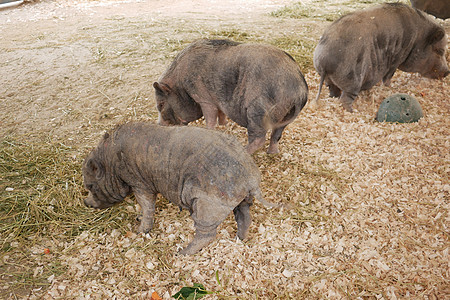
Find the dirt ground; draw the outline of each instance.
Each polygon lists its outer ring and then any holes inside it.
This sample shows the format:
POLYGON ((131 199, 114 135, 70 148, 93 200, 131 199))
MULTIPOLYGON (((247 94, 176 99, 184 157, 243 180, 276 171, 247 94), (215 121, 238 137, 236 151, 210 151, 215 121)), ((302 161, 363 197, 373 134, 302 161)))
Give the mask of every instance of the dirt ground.
MULTIPOLYGON (((219 229, 218 240, 193 257, 178 256, 175 252, 193 237, 193 225, 188 215, 167 204, 159 204, 154 232, 147 237, 133 234, 137 225, 131 222, 125 234, 111 223, 109 231, 102 234, 86 231, 70 241, 47 235, 31 241, 22 250, 30 259, 43 263, 42 249, 50 248, 52 257, 65 271, 50 273, 46 285, 15 288, 9 274, 1 273, 0 294, 3 298, 56 299, 149 299, 153 290, 166 300, 183 286, 201 283, 212 293, 205 299, 410 299, 450 299, 449 267, 450 131, 449 77, 443 80, 428 80, 419 75, 397 72, 390 87, 378 85, 370 91, 361 93, 354 105, 354 114, 344 112, 336 99, 327 98, 327 92, 322 92, 322 106, 315 110, 306 107, 295 122, 288 127, 280 143, 281 154, 270 156, 261 151, 253 156, 263 175, 262 189, 268 200, 287 205, 280 209, 269 210, 258 204, 253 207, 253 222, 247 242, 235 240, 235 223, 230 217, 219 229), (387 124, 374 121, 376 111, 384 98, 399 91, 417 97, 426 116, 414 124, 387 124)), ((179 51, 188 43, 198 38, 215 37, 243 38, 262 42, 295 37, 316 43, 322 31, 330 22, 318 19, 274 18, 270 13, 293 2, 284 0, 177 0, 71 1, 57 0, 36 2, 0 12, 0 136, 2 140, 13 137, 31 145, 46 137, 70 147, 75 161, 80 163, 104 132, 117 124, 132 120, 156 121, 157 115, 152 85, 179 51)), ((319 79, 315 71, 311 67, 304 72, 310 91, 309 100, 316 96, 319 79)), ((231 122, 218 129, 237 136, 245 144, 245 130, 231 122)), ((14 271, 11 253, 2 252, 0 270, 14 271)), ((38 263, 31 273, 37 278, 46 268, 38 263)), ((125 208, 134 214, 138 208, 129 200, 125 208)), ((449 20, 440 22, 450 34, 449 20)), ((300 1, 306 5, 313 0, 300 1)))

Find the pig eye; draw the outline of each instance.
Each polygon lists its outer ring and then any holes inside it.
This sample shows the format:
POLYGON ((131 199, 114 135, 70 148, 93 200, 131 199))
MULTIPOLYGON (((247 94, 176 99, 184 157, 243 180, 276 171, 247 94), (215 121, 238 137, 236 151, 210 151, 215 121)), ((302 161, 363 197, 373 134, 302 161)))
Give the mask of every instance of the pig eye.
POLYGON ((87 184, 86 187, 88 190, 92 190, 93 186, 93 184, 87 184))
POLYGON ((162 102, 157 104, 157 109, 160 111, 162 111, 164 107, 164 103, 162 102))
POLYGON ((443 56, 445 54, 445 50, 443 49, 436 49, 435 51, 439 56, 443 56))

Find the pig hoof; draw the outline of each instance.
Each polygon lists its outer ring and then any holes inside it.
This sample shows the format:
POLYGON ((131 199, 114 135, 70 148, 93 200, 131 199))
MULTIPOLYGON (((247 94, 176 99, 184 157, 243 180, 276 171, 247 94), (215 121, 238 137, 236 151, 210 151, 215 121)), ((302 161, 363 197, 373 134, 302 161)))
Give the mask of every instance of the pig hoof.
POLYGON ((353 109, 351 105, 349 105, 343 104, 343 108, 347 111, 351 113, 353 113, 353 109))
POLYGON ((142 215, 139 215, 136 217, 136 221, 141 222, 142 219, 142 215))
POLYGON ((195 253, 196 252, 193 252, 188 249, 186 248, 188 247, 181 249, 178 253, 182 255, 191 255, 195 253))
POLYGON ((203 248, 196 245, 189 244, 189 245, 179 251, 178 253, 182 255, 192 255, 200 251, 203 248))
POLYGON ((226 119, 225 120, 221 120, 219 119, 218 123, 220 126, 224 126, 228 123, 226 119))
POLYGON ((243 242, 243 241, 247 240, 248 232, 243 232, 245 233, 239 232, 238 232, 236 236, 236 240, 239 241, 243 242))
POLYGON ((150 227, 152 226, 144 226, 141 224, 138 229, 138 233, 143 233, 144 235, 150 232, 152 228, 150 227))
POLYGON ((319 107, 319 105, 318 101, 313 101, 309 102, 309 105, 308 105, 311 110, 317 110, 319 107))
POLYGON ((267 151, 268 154, 278 154, 279 152, 279 151, 278 147, 274 146, 275 147, 269 146, 268 150, 267 151))
POLYGON ((149 234, 150 230, 140 230, 139 228, 138 233, 143 233, 141 234, 145 235, 149 234))
POLYGON ((246 149, 249 154, 251 154, 255 153, 255 152, 263 147, 265 142, 265 136, 262 137, 254 139, 255 140, 248 144, 246 149))
POLYGON ((185 248, 179 251, 180 254, 185 255, 189 255, 194 254, 198 252, 203 248, 211 243, 215 238, 215 233, 213 234, 202 234, 196 233, 192 242, 188 244, 185 248))

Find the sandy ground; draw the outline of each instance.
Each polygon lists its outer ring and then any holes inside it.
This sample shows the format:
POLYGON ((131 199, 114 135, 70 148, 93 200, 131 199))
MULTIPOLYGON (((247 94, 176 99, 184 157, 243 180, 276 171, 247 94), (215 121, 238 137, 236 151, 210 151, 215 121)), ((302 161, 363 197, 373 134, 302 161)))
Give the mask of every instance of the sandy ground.
MULTIPOLYGON (((253 207, 254 222, 250 231, 250 240, 243 243, 235 240, 235 224, 230 217, 220 228, 217 241, 193 257, 181 257, 175 252, 193 236, 193 225, 186 212, 179 213, 173 206, 159 204, 156 229, 149 237, 135 236, 136 223, 130 223, 127 234, 115 229, 113 223, 108 233, 98 235, 86 231, 69 243, 55 237, 32 242, 24 250, 32 259, 43 263, 47 260, 40 254, 44 246, 51 249, 53 257, 67 271, 49 277, 47 286, 10 290, 9 281, 0 282, 1 294, 4 298, 83 299, 148 299, 154 290, 166 300, 183 286, 198 282, 217 294, 206 296, 210 299, 342 299, 444 299, 449 297, 449 198, 450 192, 449 79, 438 81, 425 79, 416 74, 397 72, 390 87, 378 86, 361 94, 354 106, 357 110, 353 115, 343 111, 338 102, 322 93, 322 105, 318 110, 304 109, 296 121, 288 127, 280 145, 281 155, 269 156, 262 152, 254 155, 263 175, 262 189, 268 200, 289 205, 284 209, 268 210, 258 204, 253 207), (384 124, 373 121, 378 106, 385 97, 398 91, 416 96, 426 115, 420 122, 412 124, 384 124)), ((184 44, 199 38, 243 31, 258 36, 260 41, 288 35, 317 41, 328 21, 273 18, 269 13, 292 2, 279 0, 216 0, 68 1, 58 0, 40 2, 0 12, 0 102, 0 138, 13 137, 32 143, 46 136, 74 148, 76 159, 81 160, 106 130, 119 123, 131 120, 155 121, 157 116, 151 83, 156 80, 184 44)), ((310 90, 309 99, 316 97, 318 76, 312 71, 305 74, 310 90)), ((245 144, 245 130, 230 122, 223 130, 235 135, 245 144)), ((127 202, 127 208, 135 214, 135 204, 127 202)), ((43 271, 41 266, 33 270, 36 277, 43 271)), ((4 252, 2 258, 5 265, 9 258, 4 252)), ((442 23, 449 34, 448 21, 442 23)))
MULTIPOLYGON (((284 1, 187 1, 44 1, 34 5, 25 5, 15 9, 0 11, 0 24, 2 28, 2 48, 5 50, 1 73, 9 75, 1 77, 2 94, 7 97, 5 111, 16 111, 14 116, 6 115, 2 119, 2 132, 14 129, 20 132, 32 133, 30 129, 53 128, 58 136, 65 132, 72 134, 85 120, 94 118, 90 114, 100 118, 104 110, 98 110, 99 105, 109 109, 108 115, 115 110, 123 111, 131 108, 117 96, 143 98, 153 100, 151 82, 156 80, 168 62, 161 59, 175 53, 162 53, 157 51, 158 46, 165 43, 176 43, 185 38, 183 30, 190 32, 192 36, 203 27, 215 30, 235 24, 260 22, 265 18, 270 19, 265 14, 274 10, 282 5, 284 1), (92 62, 100 62, 105 55, 119 56, 115 69, 105 65, 92 66, 92 62), (70 113, 76 112, 83 115, 78 124, 72 117, 69 123, 54 125, 66 116, 69 109, 70 113), (118 85, 111 82, 93 96, 90 88, 102 81, 118 80, 122 83, 118 85), (131 63, 123 56, 136 55, 135 47, 143 54, 131 63), (143 77, 132 84, 125 84, 126 77, 133 77, 137 75, 143 77), (19 104, 22 109, 17 111, 13 108, 19 104), (49 104, 56 97, 57 103, 49 104), (136 69, 139 64, 143 69, 136 69)), ((145 101, 147 109, 139 109, 139 113, 149 113, 150 101, 145 101)))

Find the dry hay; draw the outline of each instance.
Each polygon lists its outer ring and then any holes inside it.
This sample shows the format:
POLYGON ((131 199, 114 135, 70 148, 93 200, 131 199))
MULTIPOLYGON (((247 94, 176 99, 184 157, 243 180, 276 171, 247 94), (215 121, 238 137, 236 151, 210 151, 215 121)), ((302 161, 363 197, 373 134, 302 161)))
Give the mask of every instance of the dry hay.
MULTIPOLYGON (((252 208, 253 221, 247 241, 236 241, 236 224, 231 216, 219 227, 217 240, 196 255, 185 257, 175 253, 193 237, 194 229, 190 216, 160 197, 157 202, 155 229, 147 236, 135 235, 139 209, 132 197, 120 205, 103 211, 94 211, 83 206, 81 201, 85 195, 80 172, 82 160, 104 130, 126 120, 156 120, 154 106, 144 94, 122 99, 124 107, 111 110, 110 103, 93 111, 74 112, 55 116, 56 127, 78 122, 75 132, 77 139, 65 140, 66 135, 49 135, 42 129, 31 137, 17 134, 13 129, 3 136, 0 150, 0 297, 38 299, 148 299, 154 289, 166 300, 182 287, 200 283, 215 293, 203 299, 295 299, 340 298, 379 299, 413 298, 444 299, 449 296, 449 230, 450 160, 448 80, 435 81, 399 71, 393 78, 391 87, 376 86, 370 91, 361 93, 354 106, 357 111, 351 114, 344 112, 337 100, 328 98, 323 90, 320 109, 306 108, 294 123, 287 127, 280 144, 281 154, 271 156, 259 151, 254 157, 263 175, 262 190, 268 200, 283 204, 281 209, 268 210, 257 202, 252 208), (378 123, 374 120, 377 107, 385 97, 397 92, 408 93, 418 98, 426 116, 417 123, 409 124, 378 123), (150 110, 149 114, 137 115, 134 109, 150 110)), ((158 63, 170 61, 172 55, 193 36, 228 35, 242 39, 259 40, 262 34, 232 29, 219 31, 209 30, 189 32, 186 39, 169 39, 165 48, 170 50, 157 56, 158 63)), ((246 130, 230 122, 218 129, 237 136, 245 144, 246 130)), ((315 71, 304 72, 310 89, 309 99, 315 97, 319 80, 315 71)), ((110 57, 111 51, 96 63, 109 67, 110 61, 134 60, 137 55, 110 57)), ((94 99, 110 93, 105 87, 109 81, 95 81, 94 99)), ((298 49, 280 36, 273 39, 298 49)))

